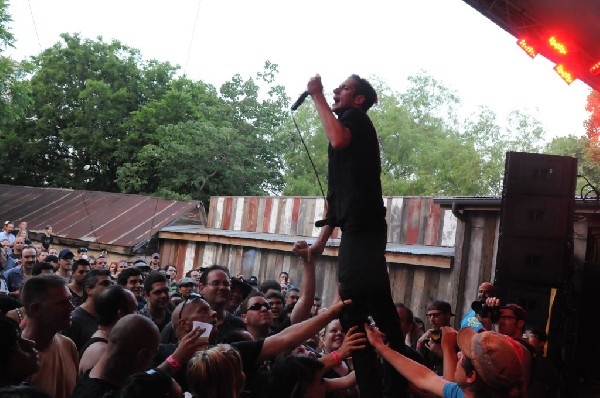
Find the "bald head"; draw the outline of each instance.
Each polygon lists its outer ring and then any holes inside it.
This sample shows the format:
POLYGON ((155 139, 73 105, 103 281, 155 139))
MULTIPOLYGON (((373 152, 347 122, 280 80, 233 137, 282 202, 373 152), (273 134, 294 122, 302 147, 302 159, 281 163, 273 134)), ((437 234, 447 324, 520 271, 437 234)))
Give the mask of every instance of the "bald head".
POLYGON ((119 351, 136 350, 144 348, 150 349, 154 346, 157 350, 160 337, 159 330, 155 323, 149 318, 145 316, 137 314, 129 314, 118 320, 112 330, 109 339, 109 348, 112 344, 119 351))
POLYGON ((106 364, 103 371, 103 378, 109 380, 121 382, 129 375, 142 371, 148 368, 154 355, 155 355, 158 349, 160 337, 158 328, 151 319, 139 314, 130 314, 123 317, 117 321, 110 334, 108 345, 103 357, 106 357, 106 364))
POLYGON ((484 301, 489 297, 495 297, 496 295, 496 291, 495 287, 490 283, 488 282, 484 282, 479 286, 478 291, 478 301, 484 301))
MULTIPOLYGON (((193 322, 197 321, 206 323, 210 323, 216 326, 216 312, 212 310, 209 304, 202 298, 195 297, 179 304, 172 313, 171 321, 178 339, 181 339, 184 335, 192 330, 193 322)), ((216 332, 216 327, 212 330, 216 332)))

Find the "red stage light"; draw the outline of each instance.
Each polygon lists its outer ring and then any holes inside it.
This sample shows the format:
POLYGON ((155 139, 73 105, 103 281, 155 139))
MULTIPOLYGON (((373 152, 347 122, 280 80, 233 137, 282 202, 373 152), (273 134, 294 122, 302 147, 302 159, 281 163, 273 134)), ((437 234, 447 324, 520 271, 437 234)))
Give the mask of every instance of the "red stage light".
POLYGON ((558 64, 553 68, 556 72, 566 83, 570 85, 576 78, 574 77, 573 73, 566 69, 566 67, 562 64, 558 64))
POLYGON ((568 51, 566 45, 557 40, 555 36, 553 36, 549 38, 548 42, 551 48, 552 48, 557 52, 562 55, 566 55, 568 51))
POLYGON ((517 41, 517 44, 532 58, 534 58, 538 53, 534 47, 532 45, 528 44, 526 39, 521 39, 517 41))
POLYGON ((596 76, 600 74, 600 61, 598 61, 590 67, 589 71, 592 76, 596 76))

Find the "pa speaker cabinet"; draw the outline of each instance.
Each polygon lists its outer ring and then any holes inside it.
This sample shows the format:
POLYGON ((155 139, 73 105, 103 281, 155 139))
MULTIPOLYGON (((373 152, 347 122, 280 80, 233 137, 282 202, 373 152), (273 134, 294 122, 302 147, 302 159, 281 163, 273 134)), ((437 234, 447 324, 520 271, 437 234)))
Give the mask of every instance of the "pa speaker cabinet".
POLYGON ((547 238, 561 238, 565 239, 571 235, 573 214, 574 210, 574 196, 565 197, 539 196, 516 194, 509 194, 504 196, 501 215, 501 232, 503 236, 547 238))
POLYGON ((496 275, 503 280, 553 287, 559 287, 563 285, 571 251, 570 240, 566 239, 547 239, 502 237, 496 264, 496 275))
POLYGON ((566 196, 573 197, 575 193, 577 169, 577 159, 571 157, 550 155, 535 154, 519 152, 507 152, 505 167, 504 194, 530 194, 546 196, 566 196))
POLYGON ((499 288, 498 292, 504 304, 514 303, 519 305, 527 311, 526 320, 527 324, 543 328, 545 328, 549 313, 551 301, 551 288, 540 286, 531 286, 530 284, 518 283, 513 282, 508 284, 500 281, 495 281, 495 285, 499 288))

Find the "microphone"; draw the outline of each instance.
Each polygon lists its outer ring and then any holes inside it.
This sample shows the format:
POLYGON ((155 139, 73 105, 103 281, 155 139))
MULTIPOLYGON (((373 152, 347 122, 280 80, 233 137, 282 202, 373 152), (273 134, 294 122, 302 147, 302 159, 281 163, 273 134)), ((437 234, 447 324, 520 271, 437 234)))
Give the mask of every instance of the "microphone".
POLYGON ((305 100, 310 94, 308 91, 304 91, 294 103, 291 107, 292 112, 293 111, 296 111, 297 109, 305 100))

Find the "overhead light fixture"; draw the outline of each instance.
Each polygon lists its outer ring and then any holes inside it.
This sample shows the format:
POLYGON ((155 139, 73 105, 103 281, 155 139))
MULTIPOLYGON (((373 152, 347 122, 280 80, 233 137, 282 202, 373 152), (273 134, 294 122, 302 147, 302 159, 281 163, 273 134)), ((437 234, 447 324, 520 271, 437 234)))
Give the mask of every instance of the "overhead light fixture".
POLYGON ((571 72, 566 68, 564 64, 558 64, 553 68, 560 77, 569 85, 576 79, 572 72, 571 72))
POLYGON ((592 65, 589 69, 590 74, 593 76, 598 76, 600 73, 600 59, 599 61, 592 65))
POLYGON ((566 55, 568 53, 567 46, 563 43, 558 40, 555 36, 553 36, 549 38, 548 42, 551 48, 552 48, 558 53, 562 55, 566 55))
POLYGON ((524 51, 533 59, 538 53, 534 47, 528 43, 526 39, 521 39, 517 41, 517 43, 522 50, 524 51))

